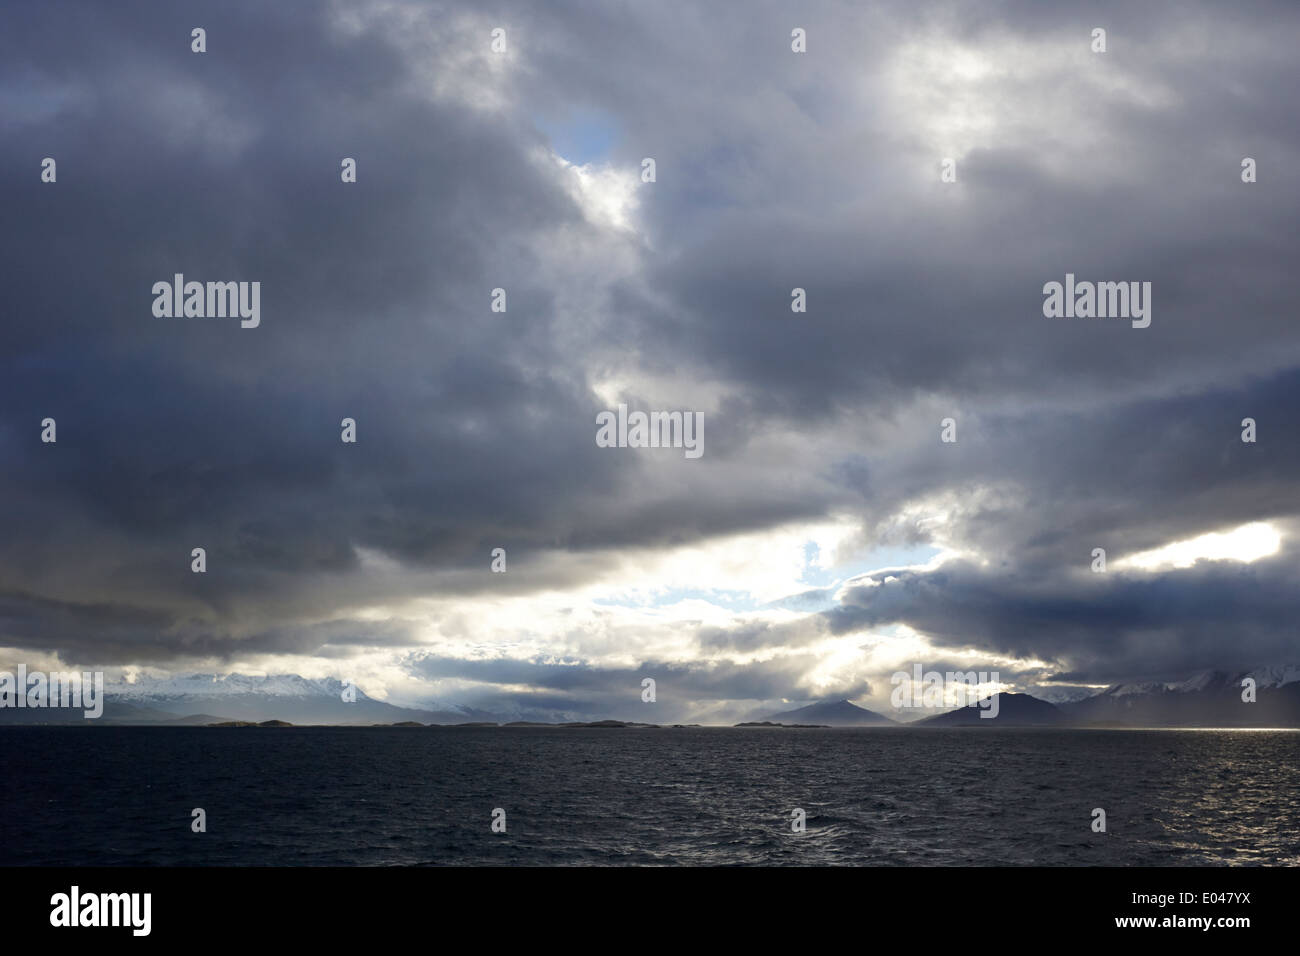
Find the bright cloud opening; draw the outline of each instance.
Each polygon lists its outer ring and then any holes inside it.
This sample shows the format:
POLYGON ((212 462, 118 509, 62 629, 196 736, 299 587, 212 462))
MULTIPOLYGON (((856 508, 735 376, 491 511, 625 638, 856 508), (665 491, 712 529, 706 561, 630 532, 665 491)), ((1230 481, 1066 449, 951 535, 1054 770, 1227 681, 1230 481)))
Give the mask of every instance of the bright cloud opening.
POLYGON ((1281 534, 1268 522, 1255 522, 1241 526, 1230 532, 1205 534, 1194 538, 1172 543, 1160 548, 1134 554, 1116 563, 1116 567, 1130 567, 1148 570, 1167 568, 1189 568, 1199 560, 1234 560, 1247 563, 1275 554, 1280 546, 1281 534))

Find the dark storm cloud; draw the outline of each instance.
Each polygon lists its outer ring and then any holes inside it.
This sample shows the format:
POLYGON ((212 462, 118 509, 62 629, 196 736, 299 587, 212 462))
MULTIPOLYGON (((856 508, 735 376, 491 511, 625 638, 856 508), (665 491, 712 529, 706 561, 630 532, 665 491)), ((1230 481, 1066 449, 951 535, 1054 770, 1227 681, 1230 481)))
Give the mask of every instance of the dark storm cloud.
MULTIPOLYGON (((24 466, 5 471, 6 500, 39 502, 41 508, 9 510, 5 548, 13 577, 51 583, 79 568, 88 552, 107 546, 142 579, 185 567, 191 545, 206 546, 212 567, 240 569, 209 580, 214 600, 267 586, 293 589, 293 576, 355 569, 359 545, 414 563, 483 562, 490 544, 569 536, 579 497, 611 487, 610 460, 591 453, 592 402, 548 343, 549 297, 501 238, 580 219, 572 201, 525 160, 521 142, 467 108, 416 102, 399 88, 409 71, 386 42, 365 34, 342 47, 312 18, 239 5, 161 16, 148 4, 111 19, 70 7, 65 22, 31 9, 7 30, 6 82, 72 87, 66 107, 43 123, 17 121, 3 160, 22 234, 7 234, 8 292, 17 305, 4 331, 10 363, 3 385, 6 447, 24 466), (228 322, 152 319, 150 286, 178 271, 196 279, 260 279, 265 323, 245 338, 228 322), (61 162, 58 186, 32 189, 31 164, 49 153, 61 162), (58 446, 33 446, 32 424, 48 414, 59 422, 58 446), (349 456, 337 433, 344 415, 358 419, 362 454, 349 456), (337 182, 341 156, 358 156, 362 179, 351 194, 337 182), (488 292, 499 283, 511 287, 510 317, 487 315, 488 292), (210 54, 190 54, 187 32, 196 15, 208 27, 210 54), (60 540, 47 562, 33 562, 32 547, 56 523, 60 540), (247 141, 224 155, 221 137, 247 141)), ((113 582, 128 594, 141 586, 127 576, 113 582)))
POLYGON ((1214 667, 1231 668, 1294 658, 1298 644, 1293 615, 1300 582, 1295 573, 1295 493, 1300 477, 1300 453, 1292 423, 1300 416, 1300 375, 1293 372, 1233 389, 1134 403, 1106 413, 1055 415, 1036 422, 1013 417, 986 421, 955 459, 945 465, 937 456, 904 479, 911 489, 936 491, 953 484, 971 489, 964 512, 955 521, 963 540, 977 542, 988 564, 952 561, 933 571, 896 571, 897 582, 847 588, 840 607, 824 615, 837 634, 884 623, 905 623, 928 635, 938 647, 981 649, 992 654, 1067 663, 1073 679, 1095 683, 1214 667), (1109 563, 1173 542, 1272 518, 1284 537, 1281 552, 1246 565, 1233 561, 1204 561, 1191 568, 1090 573, 1093 547, 1105 548, 1109 563), (1264 408, 1278 439, 1250 445, 1240 441, 1240 419, 1264 408), (981 496, 978 490, 1003 480, 1012 484, 1004 494, 981 496), (1032 448, 1013 476, 1005 467, 1032 448))
POLYGON ((847 590, 842 607, 826 613, 833 630, 844 631, 889 622, 904 622, 927 634, 939 648, 974 648, 993 655, 1075 662, 1069 679, 1096 684, 1137 676, 1157 678, 1173 671, 1236 667, 1291 659, 1297 650, 1293 598, 1300 586, 1294 548, 1246 566, 1230 561, 1202 561, 1188 569, 1168 573, 1110 572, 1091 579, 1085 567, 1072 577, 1019 576, 955 561, 929 573, 903 572, 897 581, 847 590))
MULTIPOLYGON (((0 165, 9 227, 0 236, 5 317, 0 326, 0 645, 58 651, 73 659, 124 663, 271 653, 336 655, 415 642, 412 627, 350 619, 351 609, 416 597, 522 593, 590 581, 601 552, 662 547, 833 514, 856 514, 870 543, 929 540, 903 509, 920 499, 943 503, 948 541, 987 557, 850 596, 827 620, 837 629, 904 620, 943 645, 1033 656, 1093 678, 1288 652, 1281 612, 1295 588, 1279 561, 1078 583, 1074 573, 1096 545, 1117 556, 1239 523, 1296 516, 1300 338, 1294 333, 1297 196, 1295 9, 1282 4, 1100 4, 1083 12, 1051 3, 757 7, 499 4, 477 19, 455 5, 179 4, 10 4, 0 16, 0 165), (703 460, 663 473, 594 446, 595 385, 613 354, 637 372, 711 384, 720 395, 703 460), (629 170, 656 156, 660 181, 639 190, 641 234, 630 239, 589 223, 558 171, 534 160, 546 139, 534 120, 564 124, 576 109, 611 118, 611 161, 629 170), (933 124, 966 104, 913 101, 934 79, 899 52, 936 42, 938 70, 960 50, 994 57, 983 79, 943 81, 955 97, 978 88, 996 122, 984 140, 959 156, 959 184, 940 186, 933 124), (1153 282, 1153 324, 1042 318, 1042 284, 1065 276, 1153 282), (150 286, 179 272, 192 280, 260 280, 263 323, 152 318, 150 286), (772 428, 809 435, 816 453, 796 461, 765 450, 772 428), (497 22, 509 27, 513 67, 501 73, 478 52, 497 22), (1072 65, 1061 58, 1096 25, 1110 30, 1110 53, 1072 65), (608 306, 577 317, 559 275, 604 290, 608 306), (1235 636, 1215 635, 1202 600, 1211 593, 1239 614, 1235 636), (490 549, 509 547, 511 574, 486 574, 490 549), (958 444, 937 443, 939 414, 958 418, 958 444), (1243 186, 1237 164, 1247 154, 1260 160, 1260 182, 1243 186), (788 52, 793 25, 809 29, 810 53, 788 52), (338 183, 341 157, 358 159, 358 184, 338 183), (808 289, 809 314, 789 313, 791 287, 808 289), (488 312, 489 291, 508 288, 509 313, 488 312), (38 182, 42 157, 58 159, 58 184, 38 182), (1258 445, 1237 439, 1245 416, 1260 421, 1258 445), (343 416, 358 420, 358 445, 338 441, 343 416), (206 27, 209 53, 190 53, 189 30, 206 27), (188 571, 194 546, 208 549, 208 575, 188 571), (44 416, 58 419, 59 443, 38 442, 44 416)), ((811 663, 797 652, 778 665, 730 665, 722 678, 678 661, 699 699, 790 697, 811 663)), ((702 653, 804 646, 824 624, 816 617, 789 627, 750 624, 697 632, 702 653)), ((596 687, 523 663, 481 673, 597 702, 596 687)))

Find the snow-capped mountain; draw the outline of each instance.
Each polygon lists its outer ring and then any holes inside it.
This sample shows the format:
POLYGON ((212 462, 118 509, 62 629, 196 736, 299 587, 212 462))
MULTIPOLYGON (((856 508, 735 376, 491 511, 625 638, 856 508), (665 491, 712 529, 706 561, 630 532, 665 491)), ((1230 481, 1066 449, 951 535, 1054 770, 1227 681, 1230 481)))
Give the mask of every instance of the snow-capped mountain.
POLYGON ((1025 692, 1038 699, 1056 705, 1079 701, 1092 696, 1097 692, 1093 689, 1087 687, 1067 686, 1037 685, 1028 688, 1025 692))
POLYGON ((116 682, 105 686, 106 705, 126 706, 171 717, 185 717, 197 714, 212 715, 214 720, 282 720, 297 724, 367 724, 412 721, 423 723, 454 723, 495 720, 494 716, 472 708, 450 705, 430 709, 401 707, 374 700, 357 687, 354 695, 345 693, 349 685, 335 678, 310 679, 297 675, 197 674, 156 679, 138 676, 134 681, 116 682))
MULTIPOLYGON (((121 700, 134 700, 200 697, 221 697, 244 694, 259 694, 268 696, 305 698, 325 696, 335 697, 341 695, 346 685, 341 681, 333 678, 311 679, 291 674, 261 676, 236 674, 194 674, 161 679, 139 678, 132 682, 122 681, 106 685, 105 692, 121 700)), ((358 687, 357 700, 369 699, 358 687)))
POLYGON ((1183 680, 1130 682, 1112 685, 1100 693, 1114 698, 1138 694, 1185 693, 1241 686, 1242 680, 1248 677, 1255 679, 1257 688, 1279 688, 1300 680, 1300 664, 1282 664, 1278 665, 1267 665, 1241 671, 1209 670, 1197 673, 1183 680))
MULTIPOLYGON (((295 724, 362 725, 414 722, 425 724, 503 723, 515 721, 556 723, 599 720, 609 716, 530 706, 506 697, 484 701, 477 706, 427 701, 422 706, 404 707, 373 699, 358 687, 345 696, 349 685, 336 678, 312 679, 293 674, 259 675, 205 673, 156 678, 142 675, 104 684, 103 724, 197 724, 237 721, 259 722, 277 719, 295 724)), ((85 720, 82 709, 33 708, 0 708, 0 724, 31 723, 81 723, 85 720)))
POLYGON ((1162 693, 1169 689, 1167 682, 1152 681, 1128 683, 1116 684, 1101 692, 1101 694, 1113 697, 1158 693, 1162 693))
POLYGON ((1238 671, 1208 670, 1177 680, 1118 683, 1087 699, 1061 705, 1063 709, 1074 722, 1119 724, 1130 726, 1275 726, 1300 726, 1300 664, 1274 664, 1238 671), (1255 701, 1243 700, 1247 678, 1254 680, 1255 701))
POLYGON ((1259 687, 1277 688, 1293 683, 1300 682, 1300 664, 1293 663, 1280 665, 1269 665, 1255 668, 1240 675, 1254 677, 1259 687))

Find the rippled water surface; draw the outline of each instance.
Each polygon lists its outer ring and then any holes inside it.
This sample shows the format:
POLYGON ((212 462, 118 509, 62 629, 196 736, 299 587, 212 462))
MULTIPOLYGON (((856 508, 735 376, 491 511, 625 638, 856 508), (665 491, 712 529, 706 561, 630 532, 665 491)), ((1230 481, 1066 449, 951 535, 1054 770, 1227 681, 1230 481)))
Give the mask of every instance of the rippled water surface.
POLYGON ((872 865, 1067 864, 1300 864, 1300 733, 1199 731, 627 729, 467 728, 49 728, 0 728, 0 863, 49 865, 844 864, 872 865), (191 809, 207 811, 207 833, 191 833, 191 809), (507 834, 491 833, 492 810, 506 810, 507 834), (791 832, 791 809, 807 811, 806 833, 791 832), (1106 809, 1108 833, 1091 832, 1095 807, 1106 809))

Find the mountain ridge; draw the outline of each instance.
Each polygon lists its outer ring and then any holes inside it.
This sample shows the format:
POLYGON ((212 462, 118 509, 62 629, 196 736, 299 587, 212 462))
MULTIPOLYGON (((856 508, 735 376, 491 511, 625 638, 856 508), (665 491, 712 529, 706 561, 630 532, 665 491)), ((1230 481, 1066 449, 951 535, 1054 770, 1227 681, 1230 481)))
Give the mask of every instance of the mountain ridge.
POLYGON ((1067 718, 1060 707, 1029 694, 1004 691, 979 700, 975 703, 922 719, 917 725, 933 727, 970 726, 1060 726, 1067 723, 1067 718), (996 710, 988 703, 996 698, 996 710))
MULTIPOLYGON (((294 674, 251 675, 198 673, 164 678, 138 678, 105 684, 102 722, 110 724, 169 725, 280 720, 296 724, 361 725, 412 723, 442 725, 527 723, 558 725, 602 716, 546 713, 545 718, 513 705, 497 711, 440 702, 427 707, 405 707, 370 698, 361 689, 334 678, 307 678, 294 674), (344 690, 355 690, 355 701, 344 701, 344 690)), ((1022 725, 1156 727, 1300 727, 1300 664, 1269 664, 1245 670, 1208 669, 1177 680, 1143 680, 1119 682, 1082 699, 1045 700, 1035 695, 1006 691, 999 695, 998 718, 981 717, 988 710, 975 706, 956 709, 911 722, 920 726, 1011 726, 1022 725), (1254 679, 1256 700, 1249 704, 1242 699, 1244 679, 1254 679)), ((787 724, 819 724, 839 727, 910 726, 844 699, 827 698, 790 710, 752 715, 748 720, 787 724)), ((86 723, 81 709, 0 708, 0 724, 86 723)))
POLYGON ((898 724, 892 718, 858 706, 845 699, 835 700, 828 699, 791 710, 768 715, 760 719, 775 723, 809 723, 826 724, 832 726, 890 726, 898 724))

